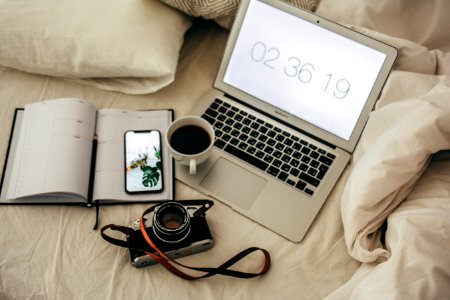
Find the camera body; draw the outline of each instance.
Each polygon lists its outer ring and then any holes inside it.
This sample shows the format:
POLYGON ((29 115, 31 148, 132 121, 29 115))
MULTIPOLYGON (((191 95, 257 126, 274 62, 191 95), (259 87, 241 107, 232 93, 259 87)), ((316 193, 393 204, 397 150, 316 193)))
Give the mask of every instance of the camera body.
MULTIPOLYGON (((185 207, 178 203, 174 202, 169 202, 156 208, 152 219, 144 219, 145 230, 152 241, 159 249, 172 259, 178 258, 194 254, 208 250, 212 248, 214 243, 206 219, 204 215, 195 215, 196 208, 189 207, 185 207)), ((148 244, 145 240, 140 229, 140 222, 138 220, 130 226, 136 233, 128 236, 127 239, 129 246, 130 258, 133 265, 138 268, 144 267, 156 264, 157 262, 143 251, 136 249, 141 249, 153 253, 157 253, 148 244)))

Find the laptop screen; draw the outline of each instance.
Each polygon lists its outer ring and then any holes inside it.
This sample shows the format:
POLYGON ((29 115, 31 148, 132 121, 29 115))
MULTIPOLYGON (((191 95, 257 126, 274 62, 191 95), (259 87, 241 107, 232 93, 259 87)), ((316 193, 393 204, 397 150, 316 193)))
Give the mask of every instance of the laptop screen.
POLYGON ((386 54, 338 34, 264 3, 255 0, 250 2, 229 60, 223 79, 225 83, 322 129, 342 139, 349 140, 375 82, 386 58, 386 54))

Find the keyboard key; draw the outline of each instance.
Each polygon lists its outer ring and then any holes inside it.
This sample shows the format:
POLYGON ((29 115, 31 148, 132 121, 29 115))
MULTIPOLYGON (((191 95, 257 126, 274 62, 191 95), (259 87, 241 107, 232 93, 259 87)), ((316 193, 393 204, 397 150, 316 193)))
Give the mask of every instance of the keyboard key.
POLYGON ((263 159, 264 161, 270 164, 274 159, 271 155, 266 155, 263 159))
POLYGON ((294 176, 298 176, 300 172, 298 169, 292 168, 290 172, 290 174, 294 176))
POLYGON ((308 155, 311 151, 309 148, 303 147, 301 151, 301 153, 308 155))
POLYGON ((300 162, 299 160, 293 159, 291 160, 291 164, 294 168, 295 167, 299 166, 300 162))
POLYGON ((288 155, 291 155, 292 154, 294 150, 291 148, 285 148, 284 153, 288 155))
POLYGON ((217 117, 219 113, 216 111, 209 108, 205 111, 205 114, 214 118, 216 118, 217 117))
POLYGON ((236 114, 234 118, 235 120, 239 122, 242 121, 243 117, 244 118, 242 114, 236 114))
POLYGON ((250 124, 250 127, 256 130, 260 127, 260 124, 256 123, 258 122, 254 122, 250 124))
POLYGON ((325 164, 326 165, 330 166, 332 164, 333 160, 325 156, 321 155, 319 158, 319 160, 320 162, 325 164))
POLYGON ((331 153, 327 153, 327 155, 326 153, 327 157, 331 158, 333 160, 337 157, 335 155, 331 153))
POLYGON ((307 185, 306 183, 300 180, 299 180, 295 186, 298 190, 299 189, 303 191, 307 185))
POLYGON ((301 159, 301 161, 307 164, 311 161, 311 158, 307 156, 303 156, 301 159))
POLYGON ((285 181, 288 177, 289 176, 288 173, 284 172, 280 172, 278 176, 279 179, 283 181, 285 181))
POLYGON ((279 134, 274 138, 278 141, 281 142, 282 142, 286 139, 285 138, 283 135, 279 134))
POLYGON ((248 142, 250 145, 254 145, 258 142, 257 141, 256 139, 251 137, 252 138, 249 138, 248 142))
POLYGON ((218 139, 218 140, 215 141, 214 145, 219 148, 222 149, 224 148, 226 143, 223 141, 218 139))
POLYGON ((218 102, 214 101, 215 102, 211 103, 210 107, 211 109, 216 110, 220 105, 218 102))
POLYGON ((258 150, 255 155, 257 157, 261 159, 265 156, 265 153, 259 150, 258 150))
POLYGON ((275 147, 277 149, 280 151, 282 151, 283 150, 285 146, 281 143, 277 143, 275 147))
POLYGON ((307 172, 308 174, 314 177, 318 172, 317 170, 313 168, 309 168, 309 170, 307 172))
POLYGON ((239 137, 240 140, 243 141, 247 141, 249 137, 245 133, 241 133, 239 137))
POLYGON ((267 173, 271 175, 276 177, 278 175, 279 171, 278 169, 272 166, 267 169, 267 173))
POLYGON ((236 112, 232 110, 229 110, 226 114, 228 117, 233 118, 236 114, 236 112))
POLYGON ((310 166, 317 169, 319 167, 320 163, 318 161, 314 160, 312 160, 309 164, 310 166))
POLYGON ((292 158, 288 155, 283 155, 281 159, 283 162, 288 163, 291 159, 292 158))
POLYGON ((289 139, 286 139, 284 142, 285 145, 290 146, 294 143, 293 140, 289 139))
POLYGON ((202 114, 202 118, 209 122, 211 125, 214 125, 215 119, 212 117, 208 115, 204 114, 203 116, 202 114))
POLYGON ((312 185, 316 187, 319 185, 320 182, 321 181, 303 172, 302 171, 299 177, 299 178, 312 185))
POLYGON ((259 133, 257 131, 253 130, 250 132, 250 136, 254 137, 254 138, 258 137, 259 133))
POLYGON ((259 128, 259 132, 262 132, 260 133, 266 134, 267 133, 269 129, 267 127, 263 126, 259 128))
POLYGON ((325 165, 321 165, 319 168, 319 171, 316 177, 321 180, 322 179, 323 179, 326 174, 326 172, 327 172, 329 168, 325 165))
POLYGON ((272 147, 268 146, 267 145, 264 149, 264 151, 268 154, 272 154, 274 150, 272 147))
POLYGON ((281 161, 277 159, 275 159, 273 163, 273 167, 274 166, 278 168, 282 165, 282 161, 281 161))
POLYGON ((274 138, 277 134, 274 130, 270 130, 267 134, 269 137, 274 138))
POLYGON ((286 182, 287 183, 292 186, 294 186, 296 184, 295 181, 291 180, 292 179, 287 179, 286 182))
POLYGON ((285 164, 282 165, 281 169, 286 172, 289 172, 291 168, 291 166, 285 163, 285 164))
POLYGON ((230 119, 227 119, 225 120, 225 124, 230 125, 228 126, 232 126, 233 125, 235 121, 234 120, 229 118, 230 119))
POLYGON ((303 191, 306 193, 307 193, 307 194, 312 196, 314 193, 315 192, 307 188, 303 191))
POLYGON ((299 160, 302 156, 299 152, 296 151, 292 154, 293 158, 294 158, 299 160))
POLYGON ((317 159, 320 155, 318 152, 314 151, 313 152, 312 151, 310 155, 313 159, 317 159))
POLYGON ((262 142, 266 142, 268 138, 266 135, 262 134, 260 134, 258 138, 258 140, 262 142))
POLYGON ((301 149, 302 148, 301 144, 300 144, 296 142, 297 143, 294 143, 292 147, 293 147, 293 149, 297 150, 297 151, 301 149))
POLYGON ((273 157, 280 158, 281 158, 282 154, 282 152, 281 152, 277 150, 276 150, 273 155, 275 156, 273 157))
POLYGON ((240 131, 235 129, 233 130, 232 130, 230 134, 235 137, 238 137, 240 135, 240 131))
POLYGON ((261 142, 259 142, 256 144, 256 148, 262 150, 265 148, 265 144, 261 142))
POLYGON ((227 152, 237 157, 254 166, 264 171, 268 168, 268 164, 265 162, 261 160, 254 157, 255 156, 250 155, 243 151, 233 146, 229 145, 228 145, 223 149, 227 152))
POLYGON ((249 146, 244 142, 240 142, 238 147, 243 150, 244 150, 249 146))

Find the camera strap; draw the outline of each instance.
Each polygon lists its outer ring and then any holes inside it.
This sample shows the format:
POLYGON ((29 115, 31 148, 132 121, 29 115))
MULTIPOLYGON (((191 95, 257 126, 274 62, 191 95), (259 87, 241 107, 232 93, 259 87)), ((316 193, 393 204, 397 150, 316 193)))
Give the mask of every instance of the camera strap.
MULTIPOLYGON (((153 242, 145 229, 145 216, 154 211, 158 204, 147 209, 140 217, 140 229, 145 240, 156 253, 152 253, 142 249, 136 249, 144 252, 168 270, 179 277, 189 280, 193 280, 210 277, 217 274, 241 278, 253 278, 264 274, 269 270, 271 263, 270 255, 267 250, 256 247, 250 247, 240 252, 221 265, 215 268, 205 267, 193 267, 182 264, 172 259, 159 249, 153 242), (229 268, 245 257, 257 251, 262 252, 264 259, 264 263, 262 268, 259 272, 253 273, 233 270, 229 268), (201 275, 193 275, 186 273, 186 269, 205 273, 201 275)), ((101 236, 107 241, 115 245, 127 248, 132 247, 126 241, 113 238, 103 233, 109 229, 114 231, 118 231, 126 235, 132 235, 135 231, 128 227, 111 224, 104 226, 101 230, 101 236)), ((215 203, 210 200, 180 200, 179 202, 185 205, 203 205, 193 215, 202 216, 215 203)))

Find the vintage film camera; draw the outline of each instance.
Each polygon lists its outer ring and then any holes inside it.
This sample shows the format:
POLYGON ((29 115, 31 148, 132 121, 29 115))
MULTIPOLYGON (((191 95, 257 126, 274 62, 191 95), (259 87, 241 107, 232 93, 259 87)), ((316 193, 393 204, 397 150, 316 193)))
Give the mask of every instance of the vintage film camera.
MULTIPOLYGON (((205 217, 205 213, 214 203, 209 200, 184 200, 186 201, 168 202, 156 206, 151 217, 142 219, 144 220, 145 229, 153 243, 170 258, 174 259, 190 255, 208 250, 213 247, 213 240, 205 217)), ((134 266, 139 268, 156 264, 156 261, 144 252, 143 250, 153 253, 156 253, 148 244, 144 238, 140 229, 140 221, 138 220, 130 226, 134 231, 134 234, 127 236, 131 261, 134 266)))

